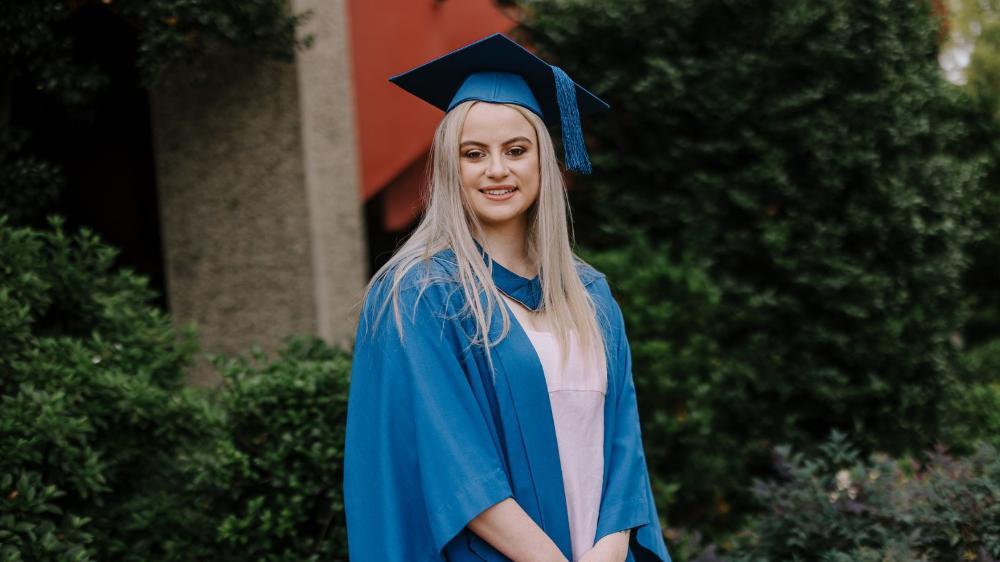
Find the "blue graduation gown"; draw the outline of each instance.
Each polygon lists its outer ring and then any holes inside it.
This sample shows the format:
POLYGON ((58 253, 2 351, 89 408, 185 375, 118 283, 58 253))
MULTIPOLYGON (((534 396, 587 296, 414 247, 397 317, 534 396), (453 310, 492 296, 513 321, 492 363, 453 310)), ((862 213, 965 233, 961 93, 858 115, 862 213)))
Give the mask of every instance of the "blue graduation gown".
MULTIPOLYGON (((344 463, 344 496, 350 558, 356 561, 503 561, 507 558, 465 526, 479 513, 511 496, 571 560, 568 517, 555 431, 543 370, 531 342, 512 314, 509 336, 490 349, 495 367, 495 382, 481 346, 469 346, 468 335, 476 332, 470 317, 461 313, 464 303, 453 252, 445 250, 408 272, 399 288, 403 330, 401 339, 390 304, 373 331, 372 326, 382 302, 390 295, 390 281, 376 283, 364 305, 355 342, 346 428, 344 463), (422 276, 430 275, 433 281, 421 291, 422 276)), ((650 485, 641 437, 629 348, 622 316, 603 274, 580 263, 577 273, 595 302, 605 341, 609 381, 605 398, 604 481, 595 541, 615 531, 633 528, 627 561, 669 561, 650 485)), ((539 278, 525 279, 493 262, 493 277, 500 291, 534 308, 540 297, 539 278)), ((501 328, 500 315, 495 313, 491 333, 495 337, 501 328)))

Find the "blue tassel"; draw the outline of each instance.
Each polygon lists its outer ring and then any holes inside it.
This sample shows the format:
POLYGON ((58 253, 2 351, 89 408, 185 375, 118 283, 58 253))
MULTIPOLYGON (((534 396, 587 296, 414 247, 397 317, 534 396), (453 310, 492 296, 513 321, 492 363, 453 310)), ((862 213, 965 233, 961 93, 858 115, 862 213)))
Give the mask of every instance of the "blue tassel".
POLYGON ((553 64, 552 69, 555 79, 557 99, 560 112, 560 116, 565 158, 565 162, 567 169, 585 174, 590 174, 592 170, 584 142, 576 95, 575 82, 561 69, 553 64))

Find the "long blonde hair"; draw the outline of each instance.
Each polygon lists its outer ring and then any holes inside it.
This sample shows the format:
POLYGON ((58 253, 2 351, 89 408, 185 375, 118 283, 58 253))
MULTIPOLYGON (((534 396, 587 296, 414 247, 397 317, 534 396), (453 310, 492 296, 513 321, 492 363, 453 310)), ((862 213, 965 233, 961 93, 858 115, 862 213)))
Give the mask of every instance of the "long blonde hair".
MULTIPOLYGON (((470 338, 469 344, 483 346, 491 369, 492 363, 489 349, 507 336, 510 326, 509 315, 491 275, 492 259, 488 264, 476 246, 475 239, 483 240, 480 223, 463 189, 460 167, 460 141, 466 117, 476 100, 460 103, 445 115, 436 129, 431 149, 432 162, 428 169, 425 197, 427 205, 419 224, 407 240, 375 274, 365 289, 366 299, 376 283, 391 274, 391 298, 382 303, 377 316, 381 316, 391 299, 396 322, 402 332, 398 295, 400 282, 411 268, 442 250, 450 248, 454 252, 460 284, 465 298, 465 312, 475 319, 476 331, 470 338), (489 339, 489 328, 498 309, 502 318, 502 330, 494 342, 489 339), (485 295, 485 305, 477 295, 485 295)), ((566 359, 572 329, 576 331, 583 350, 592 350, 605 344, 595 316, 595 304, 577 274, 576 264, 582 261, 571 249, 572 231, 571 218, 564 180, 556 159, 553 142, 542 120, 532 112, 513 104, 503 104, 521 113, 534 128, 538 140, 540 173, 539 199, 528 209, 527 253, 535 259, 542 290, 542 304, 566 359)))

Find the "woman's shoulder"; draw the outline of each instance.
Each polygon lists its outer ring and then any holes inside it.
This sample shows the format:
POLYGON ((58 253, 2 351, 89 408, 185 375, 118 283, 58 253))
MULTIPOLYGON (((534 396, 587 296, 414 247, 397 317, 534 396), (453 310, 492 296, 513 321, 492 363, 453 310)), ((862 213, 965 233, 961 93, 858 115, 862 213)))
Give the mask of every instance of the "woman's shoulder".
POLYGON ((584 286, 589 288, 590 285, 597 283, 597 288, 607 285, 606 275, 594 267, 577 256, 573 256, 576 265, 577 273, 584 286))
POLYGON ((402 302, 408 302, 429 292, 433 294, 449 294, 459 285, 456 264, 450 250, 443 250, 429 257, 419 259, 407 264, 397 263, 381 271, 372 282, 368 295, 368 301, 381 302, 387 299, 395 292, 402 302))
POLYGON ((408 264, 396 263, 380 271, 372 281, 364 297, 358 327, 359 332, 369 333, 372 328, 380 326, 387 318, 392 324, 400 327, 414 323, 422 323, 434 318, 454 318, 453 310, 461 310, 461 303, 457 301, 461 292, 454 269, 444 260, 432 257, 414 260, 408 264))
POLYGON ((621 314, 620 308, 614 296, 606 274, 580 259, 576 257, 576 264, 579 277, 596 305, 600 315, 607 318, 615 318, 621 314))

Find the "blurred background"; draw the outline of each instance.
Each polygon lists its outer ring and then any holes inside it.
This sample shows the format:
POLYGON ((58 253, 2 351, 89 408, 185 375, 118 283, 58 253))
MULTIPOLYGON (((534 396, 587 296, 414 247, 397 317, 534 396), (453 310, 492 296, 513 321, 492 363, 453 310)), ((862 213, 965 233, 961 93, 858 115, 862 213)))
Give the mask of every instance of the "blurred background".
POLYGON ((0 560, 346 560, 341 461, 352 338, 364 285, 419 218, 427 152, 440 112, 390 84, 387 78, 493 32, 507 32, 610 103, 613 110, 584 120, 594 175, 569 177, 578 252, 607 275, 627 321, 649 470, 668 546, 675 560, 995 560, 1000 558, 1000 64, 999 0, 418 0, 14 0, 0 12, 0 560))

